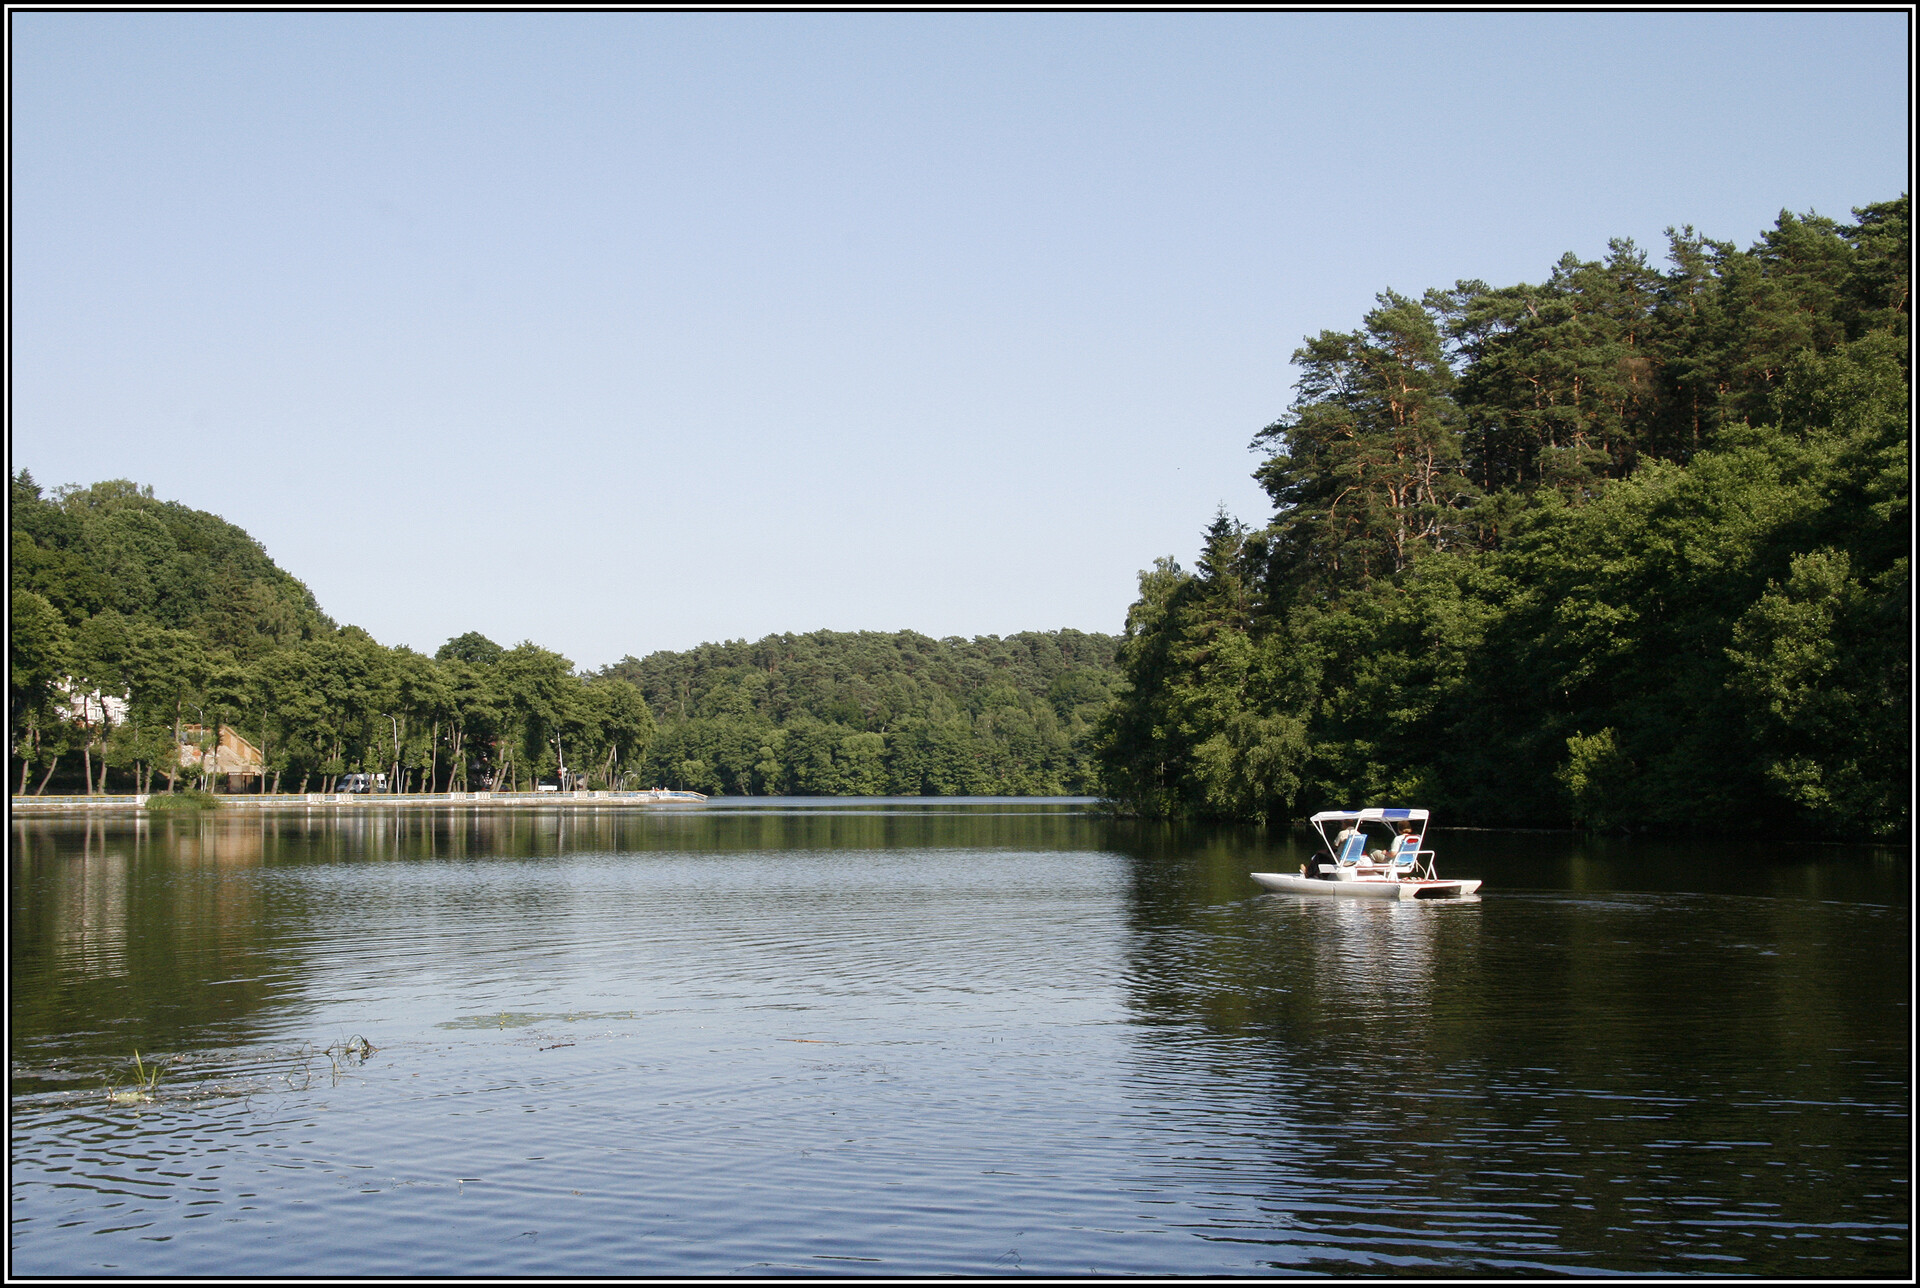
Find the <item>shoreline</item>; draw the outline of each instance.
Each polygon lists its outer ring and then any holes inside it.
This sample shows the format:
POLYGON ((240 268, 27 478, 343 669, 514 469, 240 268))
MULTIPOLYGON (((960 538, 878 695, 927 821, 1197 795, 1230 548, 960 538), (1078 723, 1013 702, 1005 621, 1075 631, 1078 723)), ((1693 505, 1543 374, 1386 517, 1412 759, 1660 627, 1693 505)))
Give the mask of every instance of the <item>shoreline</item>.
MULTIPOLYGON (((494 792, 476 791, 402 794, 323 793, 215 796, 212 812, 234 809, 282 809, 297 810, 382 807, 508 806, 518 808, 539 806, 645 808, 660 806, 684 807, 705 804, 708 798, 700 793, 655 791, 494 792)), ((74 811, 136 810, 145 813, 154 812, 147 802, 166 794, 70 796, 44 797, 10 796, 10 812, 17 814, 53 814, 74 811)))

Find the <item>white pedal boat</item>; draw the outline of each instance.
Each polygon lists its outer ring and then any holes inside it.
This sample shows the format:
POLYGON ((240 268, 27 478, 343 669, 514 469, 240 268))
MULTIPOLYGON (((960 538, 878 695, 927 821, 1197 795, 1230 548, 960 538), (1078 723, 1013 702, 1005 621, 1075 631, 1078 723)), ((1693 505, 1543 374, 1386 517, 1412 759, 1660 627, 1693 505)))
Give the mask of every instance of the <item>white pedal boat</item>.
POLYGON ((1302 865, 1300 873, 1251 873, 1252 880, 1271 892, 1390 899, 1454 898, 1477 893, 1482 883, 1479 879, 1440 879, 1435 871, 1433 851, 1420 848, 1430 811, 1421 809, 1375 808, 1359 810, 1322 811, 1309 820, 1327 846, 1302 865), (1365 827, 1371 822, 1379 833, 1393 833, 1370 838, 1365 827), (1377 838, 1379 845, 1369 854, 1368 840, 1377 838))

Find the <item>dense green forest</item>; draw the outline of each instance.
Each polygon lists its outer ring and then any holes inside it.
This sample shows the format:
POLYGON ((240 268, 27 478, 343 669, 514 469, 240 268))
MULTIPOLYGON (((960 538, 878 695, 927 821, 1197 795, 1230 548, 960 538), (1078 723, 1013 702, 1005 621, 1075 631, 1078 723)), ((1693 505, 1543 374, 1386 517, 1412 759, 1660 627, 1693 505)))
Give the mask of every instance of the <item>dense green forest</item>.
POLYGON ((654 762, 691 789, 732 794, 1050 795, 1090 792, 1094 786, 1090 739, 1114 689, 1116 641, 1112 636, 1067 631, 936 640, 910 632, 790 634, 624 659, 601 674, 637 684, 660 723, 654 762))
POLYGON ((1046 794, 1089 789, 1091 736, 1113 686, 1115 639, 1071 631, 971 640, 822 632, 628 659, 583 676, 567 658, 529 642, 508 649, 469 631, 429 656, 381 645, 357 627, 337 627, 243 530, 121 480, 45 493, 25 471, 11 477, 10 726, 14 791, 125 791, 191 785, 199 766, 182 768, 173 750, 180 740, 205 746, 209 730, 231 728, 258 748, 266 769, 251 790, 331 790, 344 773, 386 773, 397 790, 525 789, 542 780, 589 786, 665 786, 726 793, 1046 794))
POLYGON ((414 790, 527 785, 562 766, 601 782, 640 771, 654 725, 633 686, 578 677, 568 659, 530 643, 506 650, 473 633, 451 641, 434 657, 381 645, 357 627, 338 627, 319 611, 308 589, 276 566, 246 533, 214 516, 153 498, 150 490, 122 480, 43 492, 25 471, 11 477, 11 656, 9 694, 15 790, 140 791, 191 784, 199 766, 182 768, 173 750, 180 740, 205 746, 213 729, 232 728, 259 748, 266 770, 252 788, 327 790, 348 772, 386 773, 397 788, 414 790))
POLYGON ((1105 721, 1098 753, 1106 792, 1145 816, 1279 820, 1322 807, 1389 803, 1425 805, 1460 823, 1891 834, 1906 827, 1910 773, 1909 206, 1905 197, 1855 211, 1854 223, 1786 214, 1749 250, 1673 230, 1665 269, 1623 240, 1598 262, 1564 256, 1542 283, 1497 287, 1471 280, 1415 299, 1387 291, 1353 332, 1321 331, 1293 355, 1301 374, 1292 406, 1253 440, 1274 513, 1258 530, 1218 514, 1192 571, 1166 559, 1142 574, 1119 654, 1127 685, 1105 721))

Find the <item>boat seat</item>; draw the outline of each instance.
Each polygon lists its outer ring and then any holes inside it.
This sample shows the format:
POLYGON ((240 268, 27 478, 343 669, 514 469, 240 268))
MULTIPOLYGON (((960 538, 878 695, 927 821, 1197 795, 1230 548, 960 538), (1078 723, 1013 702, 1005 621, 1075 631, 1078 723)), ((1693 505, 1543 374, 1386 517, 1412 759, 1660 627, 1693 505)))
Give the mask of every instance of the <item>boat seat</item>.
POLYGON ((1337 857, 1337 862, 1342 866, 1353 866, 1364 859, 1365 835, 1356 831, 1355 835, 1349 838, 1343 845, 1337 857))
POLYGON ((1419 835, 1409 834, 1396 839, 1391 861, 1397 872, 1408 872, 1417 869, 1421 840, 1419 835))

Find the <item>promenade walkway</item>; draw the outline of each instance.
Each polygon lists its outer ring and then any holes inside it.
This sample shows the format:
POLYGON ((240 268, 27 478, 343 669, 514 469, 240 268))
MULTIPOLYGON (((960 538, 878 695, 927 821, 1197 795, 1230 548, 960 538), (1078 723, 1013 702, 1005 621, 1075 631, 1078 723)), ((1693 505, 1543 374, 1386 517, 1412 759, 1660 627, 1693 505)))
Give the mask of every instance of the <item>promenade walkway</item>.
MULTIPOLYGON (((326 793, 286 794, 237 794, 216 796, 221 809, 298 809, 346 807, 420 808, 453 805, 558 808, 655 806, 701 804, 709 798, 699 793, 659 789, 640 791, 508 792, 455 792, 400 794, 326 793)), ((150 795, 89 795, 29 796, 12 795, 9 806, 15 813, 49 813, 74 811, 146 809, 150 795)))

